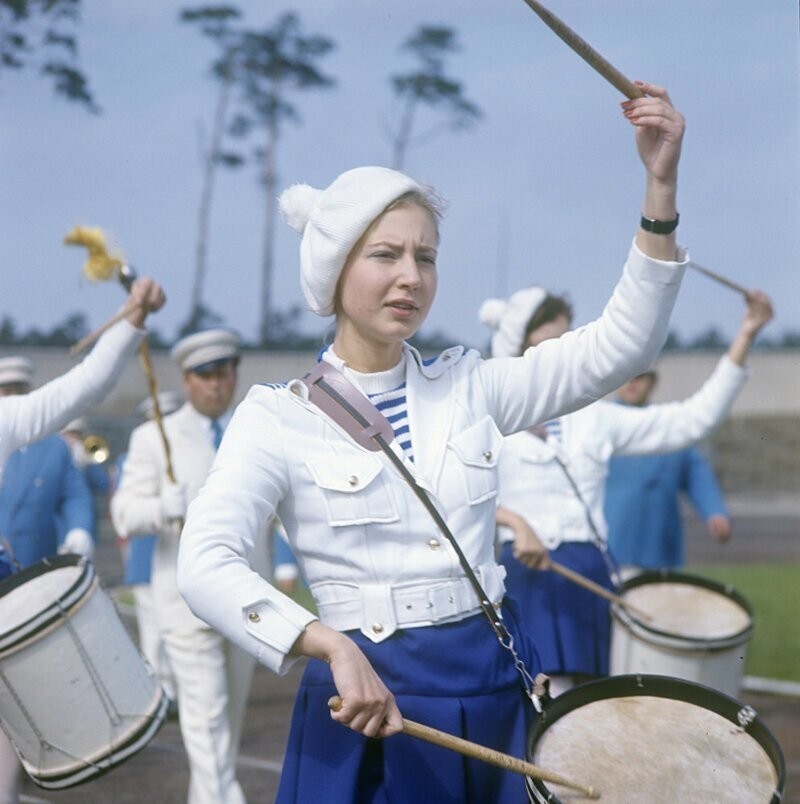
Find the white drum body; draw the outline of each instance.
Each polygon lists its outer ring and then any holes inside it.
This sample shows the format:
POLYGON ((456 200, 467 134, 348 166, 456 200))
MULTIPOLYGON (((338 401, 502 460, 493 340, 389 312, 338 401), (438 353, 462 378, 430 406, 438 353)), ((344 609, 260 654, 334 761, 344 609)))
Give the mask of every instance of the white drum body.
POLYGON ((14 746, 26 771, 41 788, 63 789, 99 776, 144 747, 164 721, 168 701, 151 670, 127 632, 112 601, 100 587, 91 563, 75 555, 64 555, 45 560, 2 582, 0 591, 0 722, 14 746))
MULTIPOLYGON (((528 737, 528 760, 567 781, 599 792, 601 804, 628 804, 641 801, 650 804, 781 804, 785 782, 785 763, 778 743, 753 709, 708 687, 662 676, 630 675, 611 677, 577 686, 545 704, 528 737)), ((527 784, 530 799, 541 804, 587 801, 582 794, 565 785, 530 779, 527 784)))
POLYGON ((610 675, 637 673, 664 675, 696 682, 713 688, 733 697, 740 695, 748 641, 752 635, 753 613, 749 602, 733 589, 711 580, 673 571, 665 570, 636 575, 623 583, 621 596, 631 609, 614 603, 611 607, 612 625, 610 675))

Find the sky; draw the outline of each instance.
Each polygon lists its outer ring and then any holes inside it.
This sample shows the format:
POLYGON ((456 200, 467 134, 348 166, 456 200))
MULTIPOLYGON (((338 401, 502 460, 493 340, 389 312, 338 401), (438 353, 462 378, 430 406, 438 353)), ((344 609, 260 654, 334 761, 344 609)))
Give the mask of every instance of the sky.
MULTIPOLYGON (((332 90, 294 95, 302 124, 286 127, 277 157, 280 187, 302 181, 322 188, 351 166, 390 163, 391 149, 386 130, 398 116, 388 77, 414 66, 400 46, 421 24, 452 27, 461 47, 446 66, 484 115, 472 130, 441 135, 409 152, 405 172, 437 189, 448 201, 439 256, 439 292, 423 333, 445 332, 452 341, 483 348, 490 334, 476 317, 482 301, 536 283, 572 299, 578 325, 596 317, 611 294, 638 223, 645 180, 630 127, 620 112, 621 95, 547 29, 522 0, 298 0, 292 4, 247 0, 237 3, 251 29, 272 24, 286 9, 296 11, 306 32, 327 34, 337 47, 318 64, 338 82, 332 90)), ((76 224, 100 226, 141 274, 154 276, 164 285, 170 300, 153 324, 169 340, 189 314, 202 169, 200 133, 209 129, 217 90, 208 70, 215 53, 212 43, 177 19, 185 3, 168 0, 84 0, 79 34, 80 63, 104 112, 97 116, 54 95, 49 82, 30 72, 0 72, 0 315, 10 315, 20 330, 49 327, 80 311, 97 327, 122 303, 120 287, 111 284, 91 285, 81 277, 85 251, 63 245, 63 236, 76 224)), ((777 314, 766 335, 800 330, 800 68, 797 0, 672 0, 550 0, 546 5, 626 75, 665 86, 687 122, 679 179, 680 240, 698 263, 773 296, 777 314)), ((205 303, 250 340, 257 334, 264 196, 252 168, 219 173, 212 212, 205 303)), ((692 271, 686 277, 671 321, 684 340, 713 328, 732 335, 741 316, 742 296, 692 271)), ((274 295, 280 309, 303 303, 298 276, 298 234, 278 222, 274 295)), ((306 314, 303 327, 322 336, 330 322, 306 314)), ((419 131, 435 126, 441 118, 424 112, 419 131)))

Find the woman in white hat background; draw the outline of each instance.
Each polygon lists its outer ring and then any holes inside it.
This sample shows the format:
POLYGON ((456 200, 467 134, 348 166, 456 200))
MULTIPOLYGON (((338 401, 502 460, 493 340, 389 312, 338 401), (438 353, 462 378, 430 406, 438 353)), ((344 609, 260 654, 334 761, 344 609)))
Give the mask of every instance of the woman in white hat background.
MULTIPOLYGON (((536 645, 543 671, 550 677, 550 694, 557 695, 579 682, 609 674, 610 626, 608 601, 548 569, 550 559, 613 591, 618 568, 607 550, 607 526, 603 512, 608 463, 614 455, 641 455, 680 450, 709 435, 725 418, 747 378, 746 356, 758 333, 772 317, 771 300, 760 291, 751 291, 746 300, 746 309, 737 334, 711 376, 695 394, 683 401, 637 408, 602 400, 568 415, 507 437, 500 457, 497 519, 501 564, 507 569, 506 592, 519 604, 521 621, 536 645)), ((572 325, 572 307, 564 297, 551 295, 538 285, 518 291, 507 300, 487 299, 479 313, 480 320, 493 328, 491 354, 494 359, 515 356, 565 334, 572 325)))
MULTIPOLYGON (((524 795, 522 778, 401 735, 379 741, 401 731, 403 716, 519 756, 524 754, 528 708, 512 657, 500 647, 453 550, 387 456, 361 448, 308 398, 307 386, 297 379, 283 386, 255 386, 235 411, 204 487, 190 506, 180 545, 177 583, 193 612, 280 674, 301 656, 310 657, 297 698, 277 801, 509 802, 524 795), (247 559, 265 522, 279 515, 318 607, 317 618, 253 572, 247 559), (328 698, 337 693, 343 700, 340 710, 329 713, 328 698)), ((387 415, 396 436, 391 448, 432 498, 493 603, 503 603, 503 575, 494 556, 497 460, 504 436, 596 400, 648 366, 661 347, 686 260, 672 235, 639 230, 621 279, 601 320, 520 357, 483 361, 477 352, 455 347, 426 362, 407 342, 424 322, 436 292, 440 210, 434 194, 410 178, 387 168, 367 167, 344 172, 325 191, 298 184, 283 193, 280 206, 287 221, 300 233, 301 284, 309 307, 319 315, 336 315, 334 343, 321 355, 387 415)), ((684 123, 663 89, 643 83, 644 98, 623 103, 648 175, 643 212, 651 220, 674 221, 677 168, 684 123)), ((528 654, 529 671, 538 669, 528 654)))

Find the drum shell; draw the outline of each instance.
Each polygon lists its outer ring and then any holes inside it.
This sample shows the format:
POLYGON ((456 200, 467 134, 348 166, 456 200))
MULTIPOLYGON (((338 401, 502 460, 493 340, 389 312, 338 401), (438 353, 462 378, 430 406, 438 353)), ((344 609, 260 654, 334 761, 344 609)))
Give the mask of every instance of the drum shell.
POLYGON ((625 593, 640 586, 657 583, 675 583, 686 584, 711 591, 738 605, 747 616, 748 625, 735 633, 716 638, 705 638, 688 636, 660 629, 657 622, 648 623, 631 611, 617 604, 611 605, 612 625, 610 663, 610 675, 638 673, 668 676, 703 684, 735 698, 740 694, 745 664, 747 645, 752 635, 753 625, 753 608, 746 598, 731 588, 709 579, 671 570, 643 572, 626 580, 620 593, 625 599, 625 593))
POLYGON ((163 722, 168 702, 155 677, 126 630, 110 597, 101 589, 91 564, 77 556, 68 555, 47 559, 0 584, 0 624, 3 620, 3 604, 14 595, 30 595, 30 618, 0 634, 0 722, 10 738, 28 775, 41 787, 58 790, 99 776, 145 746, 163 722), (55 599, 42 599, 40 586, 47 573, 68 572, 69 584, 55 599))
MULTIPOLYGON (((640 785, 630 788, 623 798, 608 792, 608 777, 614 773, 614 763, 610 762, 591 768, 582 768, 579 774, 569 774, 552 761, 546 764, 537 754, 537 747, 558 720, 594 702, 618 698, 645 696, 691 704, 729 721, 731 740, 747 738, 761 747, 763 759, 768 762, 774 773, 775 788, 761 801, 741 796, 740 791, 722 791, 713 800, 732 804, 747 801, 756 804, 782 804, 786 779, 785 761, 780 746, 772 733, 752 709, 733 698, 708 687, 684 680, 654 675, 632 674, 605 678, 580 685, 544 703, 543 710, 529 732, 526 758, 531 762, 584 786, 591 786, 600 792, 600 800, 612 804, 626 804, 630 801, 680 801, 684 804, 708 804, 709 798, 675 797, 675 787, 668 784, 655 790, 647 788, 648 763, 658 763, 662 756, 673 757, 667 740, 658 741, 658 752, 640 756, 625 756, 625 766, 645 768, 640 785)), ((560 798, 552 789, 555 785, 528 778, 526 784, 529 800, 541 804, 564 804, 568 801, 587 801, 580 794, 571 790, 560 798)), ((600 723, 595 725, 600 739, 609 744, 615 743, 615 734, 600 723)), ((591 757, 591 749, 582 743, 573 747, 576 756, 591 757)), ((684 768, 669 775, 672 779, 677 772, 683 772, 692 781, 693 768, 684 768)), ((651 730, 654 721, 648 719, 646 727, 651 730)), ((716 769, 712 768, 708 773, 716 777, 716 769)), ((727 755, 728 743, 721 753, 727 755)))

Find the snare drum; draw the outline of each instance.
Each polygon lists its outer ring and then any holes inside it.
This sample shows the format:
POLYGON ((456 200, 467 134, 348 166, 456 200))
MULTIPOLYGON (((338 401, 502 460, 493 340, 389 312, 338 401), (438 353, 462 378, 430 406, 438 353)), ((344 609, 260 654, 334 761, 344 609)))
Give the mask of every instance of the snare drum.
POLYGON ((145 746, 164 721, 168 701, 125 628, 110 598, 100 587, 91 563, 77 555, 50 557, 0 583, 0 723, 13 743, 25 770, 39 786, 52 789, 66 788, 104 773, 145 746))
POLYGON ((612 625, 610 675, 633 673, 658 674, 685 679, 709 686, 734 697, 739 695, 744 671, 747 643, 752 635, 753 611, 749 602, 732 588, 708 579, 669 570, 643 572, 624 581, 621 593, 624 601, 635 609, 636 613, 617 604, 611 605, 612 625))
MULTIPOLYGON (((658 676, 629 675, 608 678, 576 687, 550 701, 528 737, 528 760, 579 785, 596 788, 603 804, 626 804, 633 801, 651 804, 707 804, 711 802, 780 804, 785 781, 784 761, 779 745, 753 709, 709 688, 690 682, 658 676)), ((528 780, 529 795, 534 802, 587 801, 579 793, 552 783, 528 780)))

